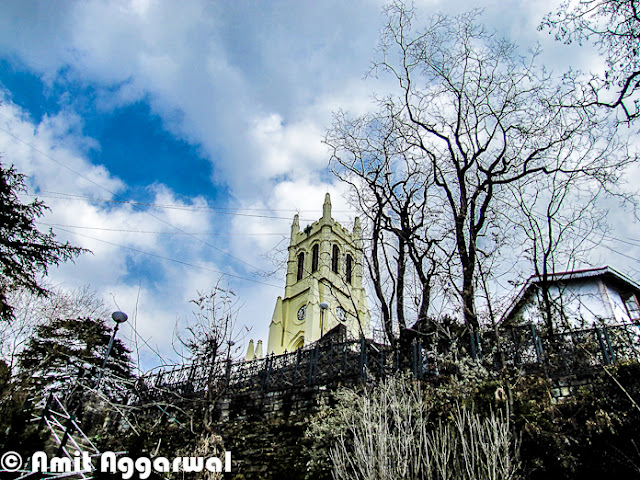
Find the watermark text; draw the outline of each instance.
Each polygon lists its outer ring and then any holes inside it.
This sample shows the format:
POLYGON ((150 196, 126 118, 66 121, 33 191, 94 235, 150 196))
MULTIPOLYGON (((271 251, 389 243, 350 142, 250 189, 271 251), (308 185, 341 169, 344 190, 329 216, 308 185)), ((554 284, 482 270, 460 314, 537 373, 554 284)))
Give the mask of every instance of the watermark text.
MULTIPOLYGON (((231 472, 231 452, 225 451, 223 457, 177 457, 173 458, 161 457, 150 458, 146 457, 133 458, 125 456, 120 456, 113 452, 105 452, 98 456, 91 457, 88 452, 76 452, 72 457, 48 457, 45 452, 40 451, 33 454, 28 469, 34 473, 66 473, 99 471, 105 473, 120 474, 123 480, 128 480, 136 474, 143 480, 148 478, 153 473, 160 473, 179 472, 192 473, 205 471, 212 472, 231 472)), ((0 458, 0 470, 14 472, 22 469, 24 463, 21 456, 16 452, 6 452, 0 458)))

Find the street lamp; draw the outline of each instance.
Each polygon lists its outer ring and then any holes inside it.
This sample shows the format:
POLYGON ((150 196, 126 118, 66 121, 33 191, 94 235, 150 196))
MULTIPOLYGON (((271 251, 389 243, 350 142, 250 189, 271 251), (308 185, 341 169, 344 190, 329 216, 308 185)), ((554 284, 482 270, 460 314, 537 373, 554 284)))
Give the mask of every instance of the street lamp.
POLYGON ((108 346, 96 384, 96 390, 99 386, 105 370, 108 358, 110 354, 114 343, 115 337, 120 325, 128 320, 128 316, 123 312, 117 311, 112 313, 112 318, 116 323, 111 337, 108 346))
POLYGON ((323 302, 319 304, 319 306, 321 310, 321 339, 322 339, 324 331, 324 313, 329 307, 329 305, 327 303, 323 302))

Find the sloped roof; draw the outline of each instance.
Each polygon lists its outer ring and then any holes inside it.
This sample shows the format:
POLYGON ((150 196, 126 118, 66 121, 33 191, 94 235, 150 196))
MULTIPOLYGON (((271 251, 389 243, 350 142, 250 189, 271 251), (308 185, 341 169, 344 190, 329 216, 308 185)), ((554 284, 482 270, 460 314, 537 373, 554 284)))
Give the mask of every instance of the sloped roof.
MULTIPOLYGON (((553 273, 548 276, 549 284, 565 283, 569 283, 590 278, 606 278, 615 283, 626 287, 638 295, 640 295, 640 284, 623 274, 609 266, 602 267, 553 273)), ((500 322, 508 321, 512 316, 528 299, 542 281, 542 277, 537 275, 532 275, 518 293, 502 316, 500 322)))

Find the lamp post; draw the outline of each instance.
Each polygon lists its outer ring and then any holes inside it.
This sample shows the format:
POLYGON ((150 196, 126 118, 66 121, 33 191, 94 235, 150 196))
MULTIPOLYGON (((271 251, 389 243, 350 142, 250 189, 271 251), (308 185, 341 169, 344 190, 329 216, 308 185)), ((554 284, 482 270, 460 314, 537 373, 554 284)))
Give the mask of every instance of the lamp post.
POLYGON ((115 326, 111 337, 108 346, 97 381, 96 382, 96 389, 98 389, 106 367, 107 361, 112 349, 117 331, 118 331, 120 324, 125 322, 128 320, 128 316, 123 312, 117 311, 112 313, 112 318, 115 322, 115 326))
POLYGON ((319 304, 319 306, 321 310, 321 334, 320 338, 322 339, 323 338, 324 328, 324 314, 325 310, 327 310, 329 306, 327 303, 323 302, 319 304))

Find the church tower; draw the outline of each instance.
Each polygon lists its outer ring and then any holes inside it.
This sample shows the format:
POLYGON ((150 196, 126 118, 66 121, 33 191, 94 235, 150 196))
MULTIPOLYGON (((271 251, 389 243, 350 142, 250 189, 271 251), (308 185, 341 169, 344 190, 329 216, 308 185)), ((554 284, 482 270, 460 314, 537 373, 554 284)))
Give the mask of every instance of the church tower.
POLYGON ((369 312, 362 280, 362 256, 361 227, 357 217, 352 231, 347 230, 332 218, 330 197, 327 192, 324 203, 322 218, 300 231, 299 218, 296 213, 292 225, 284 297, 278 297, 269 330, 267 353, 280 354, 293 351, 320 339, 334 328, 341 326, 348 339, 355 339, 369 335, 369 312))

